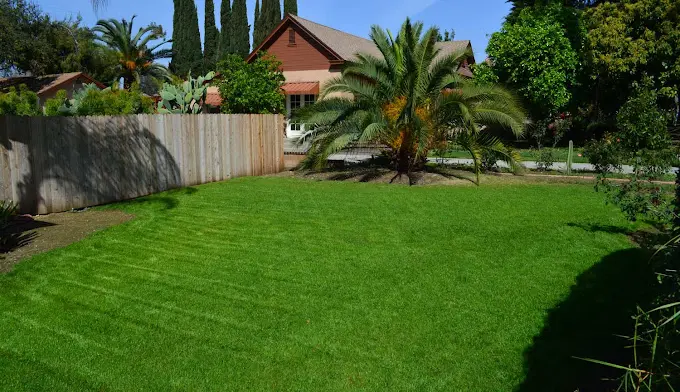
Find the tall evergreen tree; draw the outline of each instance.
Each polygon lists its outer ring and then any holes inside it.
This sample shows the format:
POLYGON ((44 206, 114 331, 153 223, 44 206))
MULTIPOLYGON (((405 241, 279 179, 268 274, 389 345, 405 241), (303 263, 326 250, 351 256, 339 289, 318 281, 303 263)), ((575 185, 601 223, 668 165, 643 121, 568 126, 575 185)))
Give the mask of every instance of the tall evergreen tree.
POLYGON ((297 0, 284 0, 284 15, 290 14, 297 15, 298 11, 298 9, 297 0))
POLYGON ((169 67, 173 73, 178 74, 178 69, 185 69, 183 56, 184 52, 183 48, 184 46, 184 30, 182 27, 182 20, 183 22, 182 14, 183 4, 184 0, 173 0, 174 8, 173 19, 172 48, 173 52, 171 61, 169 67))
POLYGON ((281 10, 281 4, 280 0, 270 0, 272 4, 271 3, 272 14, 271 18, 270 23, 267 30, 266 29, 265 37, 280 23, 282 19, 281 10))
POLYGON ((267 37, 280 22, 282 18, 281 15, 281 5, 280 0, 263 0, 260 18, 261 24, 261 35, 260 39, 263 40, 267 37))
POLYGON ((232 7, 231 25, 232 31, 231 35, 232 43, 232 49, 235 54, 245 57, 250 53, 250 26, 248 23, 246 0, 234 0, 232 7))
POLYGON ((216 26, 215 21, 215 9, 213 0, 205 0, 205 10, 204 29, 205 33, 204 42, 204 69, 206 72, 214 70, 216 61, 219 42, 219 31, 216 26))
POLYGON ((232 0, 222 0, 221 5, 220 17, 221 27, 221 32, 219 45, 218 58, 222 59, 225 55, 233 53, 231 33, 232 33, 231 24, 231 15, 232 15, 230 2, 232 0))
POLYGON ((256 48, 261 42, 261 24, 262 24, 260 16, 261 15, 260 10, 260 0, 256 0, 255 10, 254 17, 253 40, 253 48, 256 48))
POLYGON ((189 69, 179 75, 184 77, 189 70, 194 76, 203 73, 203 57, 198 19, 197 8, 193 0, 186 0, 184 1, 186 9, 187 21, 185 25, 187 29, 186 33, 187 35, 186 40, 188 57, 187 57, 189 69))

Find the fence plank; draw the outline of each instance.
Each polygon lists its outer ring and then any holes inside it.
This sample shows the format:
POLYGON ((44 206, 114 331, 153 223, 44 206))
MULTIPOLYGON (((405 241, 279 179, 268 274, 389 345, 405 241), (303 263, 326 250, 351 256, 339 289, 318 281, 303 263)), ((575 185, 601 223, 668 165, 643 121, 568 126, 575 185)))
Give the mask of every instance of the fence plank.
POLYGON ((20 205, 23 212, 38 213, 57 212, 133 198, 182 186, 188 186, 243 176, 270 174, 281 171, 283 167, 283 134, 281 128, 284 119, 279 115, 241 115, 206 114, 202 115, 154 115, 75 117, 0 117, 0 198, 13 200, 20 205))

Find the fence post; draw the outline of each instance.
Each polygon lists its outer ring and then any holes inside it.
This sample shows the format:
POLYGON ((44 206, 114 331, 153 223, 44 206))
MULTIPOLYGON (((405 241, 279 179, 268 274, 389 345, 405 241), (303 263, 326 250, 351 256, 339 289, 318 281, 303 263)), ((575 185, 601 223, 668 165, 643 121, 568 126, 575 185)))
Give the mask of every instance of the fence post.
POLYGON ((569 148, 567 160, 567 175, 571 175, 572 171, 573 155, 573 142, 571 139, 569 142, 569 148))

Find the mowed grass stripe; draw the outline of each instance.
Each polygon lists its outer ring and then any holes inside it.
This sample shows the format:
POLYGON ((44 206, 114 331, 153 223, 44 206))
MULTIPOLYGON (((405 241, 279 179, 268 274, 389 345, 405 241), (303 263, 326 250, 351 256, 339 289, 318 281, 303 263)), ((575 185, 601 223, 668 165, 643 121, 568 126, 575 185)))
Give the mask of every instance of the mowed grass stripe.
POLYGON ((609 255, 632 247, 625 235, 587 229, 591 224, 608 225, 624 229, 630 226, 588 186, 562 185, 455 187, 412 187, 304 181, 278 178, 248 178, 165 193, 106 208, 121 208, 138 216, 135 220, 96 234, 84 241, 28 260, 0 280, 0 367, 11 369, 11 376, 0 380, 1 389, 208 390, 413 390, 512 391, 525 377, 524 352, 543 327, 547 312, 566 298, 577 278, 609 255))

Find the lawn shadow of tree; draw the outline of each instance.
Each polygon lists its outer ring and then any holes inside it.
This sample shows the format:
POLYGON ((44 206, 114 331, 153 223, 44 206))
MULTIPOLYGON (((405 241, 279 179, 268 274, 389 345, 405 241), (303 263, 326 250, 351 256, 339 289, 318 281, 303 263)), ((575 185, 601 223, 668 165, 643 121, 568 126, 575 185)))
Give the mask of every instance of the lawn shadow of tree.
POLYGON ((654 282, 649 260, 650 254, 638 247, 611 253, 578 277, 567 298, 548 312, 542 331, 533 339, 533 343, 525 352, 525 379, 515 390, 519 392, 548 392, 552 391, 579 392, 612 390, 613 380, 621 375, 620 371, 580 360, 573 357, 591 358, 624 365, 629 364, 633 357, 630 349, 626 348, 628 342, 620 336, 630 336, 633 328, 632 318, 638 305, 646 303, 651 295, 654 282))
POLYGON ((163 210, 171 210, 180 205, 180 196, 190 196, 200 191, 194 187, 186 187, 184 188, 179 188, 153 195, 146 196, 121 202, 114 205, 116 208, 128 206, 138 206, 151 207, 156 206, 163 210))

